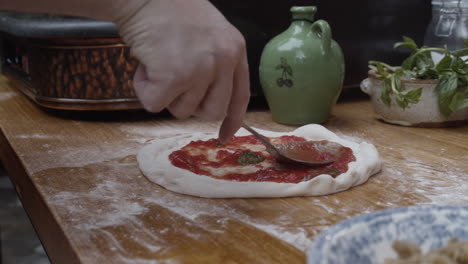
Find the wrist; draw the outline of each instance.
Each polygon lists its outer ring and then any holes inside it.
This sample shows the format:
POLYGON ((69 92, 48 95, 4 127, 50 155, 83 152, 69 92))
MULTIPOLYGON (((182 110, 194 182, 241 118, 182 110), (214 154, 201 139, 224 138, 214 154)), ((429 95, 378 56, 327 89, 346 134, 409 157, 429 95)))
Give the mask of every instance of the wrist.
POLYGON ((113 22, 119 26, 123 24, 127 21, 146 6, 151 0, 111 0, 110 8, 106 7, 107 11, 102 13, 101 19, 107 20, 113 22))

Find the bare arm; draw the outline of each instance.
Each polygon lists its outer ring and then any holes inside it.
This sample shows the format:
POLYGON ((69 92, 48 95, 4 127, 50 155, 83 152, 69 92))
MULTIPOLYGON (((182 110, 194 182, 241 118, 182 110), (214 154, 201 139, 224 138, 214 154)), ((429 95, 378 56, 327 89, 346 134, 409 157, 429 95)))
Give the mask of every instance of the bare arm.
POLYGON ((132 14, 137 12, 138 9, 142 8, 145 4, 152 0, 13 0, 0 0, 0 10, 6 10, 27 12, 40 13, 62 14, 88 17, 103 20, 115 22, 124 19, 132 14))
POLYGON ((134 78, 135 91, 143 105, 148 111, 158 112, 166 108, 177 118, 185 118, 195 116, 215 120, 223 120, 219 133, 220 141, 224 143, 241 127, 250 96, 248 65, 244 38, 240 32, 228 22, 220 12, 206 0, 0 0, 0 9, 32 12, 55 13, 82 16, 111 21, 116 24, 123 39, 129 45, 140 63, 134 78))

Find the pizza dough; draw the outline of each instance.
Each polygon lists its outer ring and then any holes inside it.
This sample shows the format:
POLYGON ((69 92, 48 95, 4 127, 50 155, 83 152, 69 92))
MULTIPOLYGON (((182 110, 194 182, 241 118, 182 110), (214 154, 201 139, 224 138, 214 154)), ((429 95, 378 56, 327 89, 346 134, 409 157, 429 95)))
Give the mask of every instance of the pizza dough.
MULTIPOLYGON (((156 140, 139 151, 137 155, 138 164, 142 172, 149 180, 175 192, 201 197, 214 198, 255 197, 280 197, 303 196, 313 196, 324 195, 346 190, 352 187, 366 182, 370 176, 380 171, 381 165, 378 152, 373 145, 365 142, 358 143, 338 137, 336 134, 319 125, 312 124, 301 127, 289 133, 281 133, 256 129, 262 134, 269 137, 277 137, 285 135, 293 135, 316 141, 325 140, 335 142, 352 149, 356 160, 348 164, 348 171, 334 178, 330 175, 322 174, 310 180, 297 183, 255 182, 242 182, 216 179, 208 176, 198 175, 190 171, 173 166, 168 157, 172 152, 181 148, 193 140, 206 140, 217 137, 217 134, 199 133, 189 133, 171 138, 156 140)), ((244 136, 251 134, 244 129, 240 129, 235 136, 244 136)))

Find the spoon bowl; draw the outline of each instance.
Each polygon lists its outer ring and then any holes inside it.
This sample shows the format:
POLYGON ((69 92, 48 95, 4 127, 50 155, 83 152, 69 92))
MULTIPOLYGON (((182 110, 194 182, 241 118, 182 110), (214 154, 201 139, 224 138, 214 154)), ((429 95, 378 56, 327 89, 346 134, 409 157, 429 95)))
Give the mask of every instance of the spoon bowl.
POLYGON ((280 162, 284 163, 297 164, 311 166, 322 166, 330 164, 335 161, 330 159, 324 160, 319 159, 318 155, 307 155, 311 153, 311 145, 315 143, 311 141, 298 142, 294 142, 278 144, 273 144, 265 137, 244 123, 242 127, 251 133, 265 145, 266 149, 274 158, 280 162))

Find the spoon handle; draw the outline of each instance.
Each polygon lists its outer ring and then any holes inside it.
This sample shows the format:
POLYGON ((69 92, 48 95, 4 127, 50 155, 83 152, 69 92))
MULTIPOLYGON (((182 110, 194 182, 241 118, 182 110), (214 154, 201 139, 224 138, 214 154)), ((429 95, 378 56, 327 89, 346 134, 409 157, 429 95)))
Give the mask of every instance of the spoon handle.
POLYGON ((267 150, 268 152, 276 157, 280 157, 281 155, 274 145, 266 138, 262 135, 260 134, 249 126, 245 124, 243 124, 242 127, 247 130, 251 133, 263 143, 267 148, 267 150))

